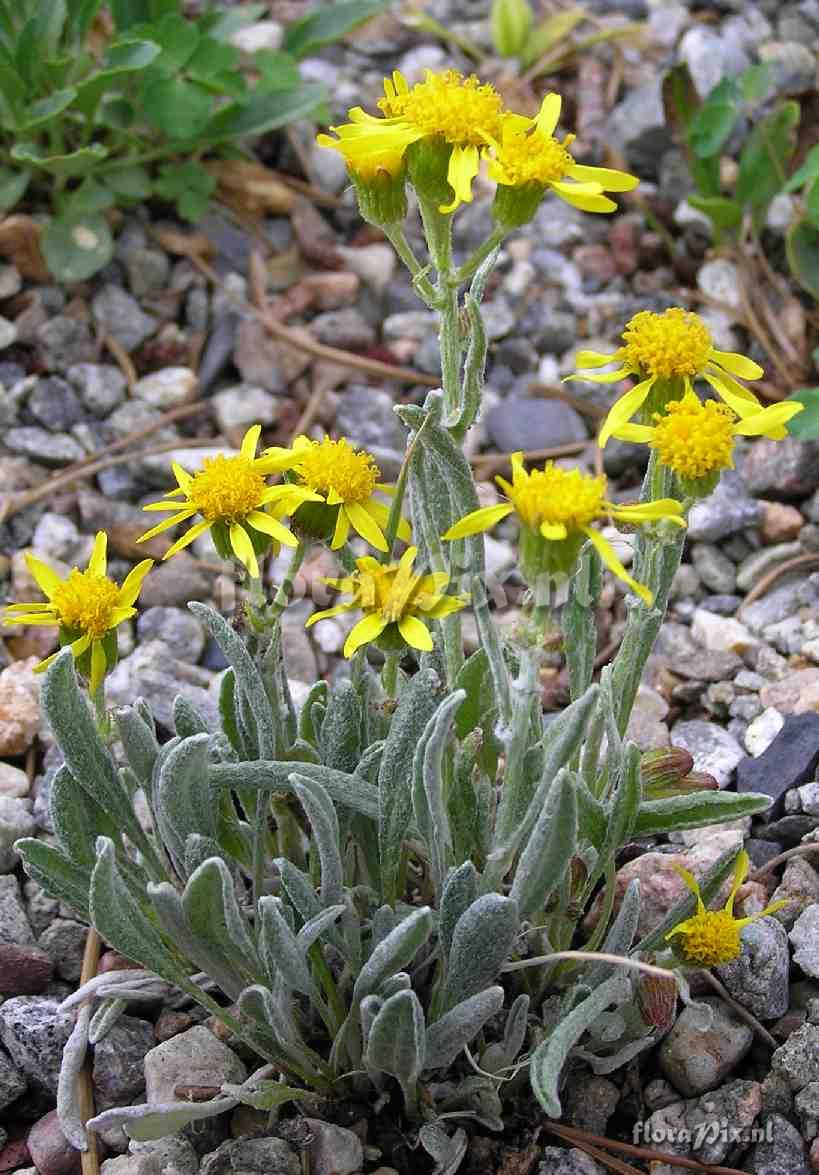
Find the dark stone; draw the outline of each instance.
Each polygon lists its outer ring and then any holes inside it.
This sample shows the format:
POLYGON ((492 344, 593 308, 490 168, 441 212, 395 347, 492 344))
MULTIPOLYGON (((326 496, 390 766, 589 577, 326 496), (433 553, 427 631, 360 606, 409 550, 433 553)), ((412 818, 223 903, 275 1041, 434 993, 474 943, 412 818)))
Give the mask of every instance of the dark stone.
POLYGON ((785 501, 807 498, 819 485, 819 445, 815 442, 804 442, 791 437, 778 441, 762 438, 753 444, 746 455, 742 465, 742 475, 751 494, 759 498, 785 501))
POLYGON ((0 944, 0 996, 35 995, 43 992, 52 976, 53 962, 48 953, 38 947, 12 944, 0 944))
POLYGON ((83 418, 84 410, 80 398, 68 382, 60 377, 55 376, 39 380, 27 400, 27 410, 35 422, 52 432, 67 432, 83 418))
POLYGON ((486 427, 490 440, 500 451, 507 452, 545 448, 588 439, 588 430, 581 415, 570 405, 559 400, 553 400, 510 396, 493 407, 486 416, 486 427))
POLYGON ((768 1118, 756 1124, 764 1128, 770 1126, 770 1141, 765 1139, 755 1145, 746 1160, 745 1170, 751 1175, 810 1175, 810 1169, 807 1162, 806 1147, 797 1129, 785 1118, 777 1114, 771 1114, 768 1118))
POLYGON ((819 763, 819 714, 812 712, 787 716, 782 728, 765 752, 757 758, 749 756, 737 765, 737 792, 760 792, 771 797, 775 802, 767 814, 768 818, 780 815, 782 796, 787 791, 812 779, 819 763))
POLYGON ((137 1100, 145 1089, 144 1056, 156 1044, 152 1025, 146 1021, 128 1016, 122 1016, 107 1035, 94 1048, 93 1078, 98 1112, 113 1106, 123 1106, 137 1100))
POLYGON ((63 1049, 73 1028, 73 1017, 68 1013, 60 1013, 56 1000, 35 996, 20 996, 8 1000, 0 1006, 0 1038, 15 1064, 34 1086, 56 1095, 57 1084, 63 1049))

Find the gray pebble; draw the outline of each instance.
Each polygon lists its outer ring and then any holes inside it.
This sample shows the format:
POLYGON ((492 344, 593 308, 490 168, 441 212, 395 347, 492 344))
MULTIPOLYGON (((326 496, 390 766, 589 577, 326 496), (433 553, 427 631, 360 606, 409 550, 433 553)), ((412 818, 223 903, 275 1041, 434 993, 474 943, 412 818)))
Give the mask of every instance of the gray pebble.
POLYGON ((0 1006, 0 1039, 17 1067, 35 1087, 56 1094, 57 1084, 63 1049, 73 1027, 73 1018, 70 1013, 61 1013, 55 1000, 37 996, 19 996, 8 1000, 0 1006))
POLYGON ((746 926, 742 933, 742 953, 734 960, 718 968, 718 974, 733 997, 759 1019, 768 1020, 777 1018, 787 1012, 789 996, 788 980, 789 974, 789 957, 787 933, 778 921, 770 916, 746 926))

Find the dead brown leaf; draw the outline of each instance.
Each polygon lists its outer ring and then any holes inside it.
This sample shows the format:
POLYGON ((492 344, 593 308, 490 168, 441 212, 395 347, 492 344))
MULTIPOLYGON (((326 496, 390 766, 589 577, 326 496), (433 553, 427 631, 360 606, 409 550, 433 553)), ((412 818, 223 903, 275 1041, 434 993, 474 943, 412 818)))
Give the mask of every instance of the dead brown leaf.
POLYGON ((4 218, 0 223, 0 255, 11 260, 22 276, 37 281, 47 281, 50 275, 40 248, 41 225, 28 215, 17 214, 4 218))
POLYGON ((217 179, 217 197, 238 214, 251 216, 286 214, 292 210, 298 199, 295 193, 267 168, 251 160, 220 160, 210 162, 204 165, 207 171, 217 179))

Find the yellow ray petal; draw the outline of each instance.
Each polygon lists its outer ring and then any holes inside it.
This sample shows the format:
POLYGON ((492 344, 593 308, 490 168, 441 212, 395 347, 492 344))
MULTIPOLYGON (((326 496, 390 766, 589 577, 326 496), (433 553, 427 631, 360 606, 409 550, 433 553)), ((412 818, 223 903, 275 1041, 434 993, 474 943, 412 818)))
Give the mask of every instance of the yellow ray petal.
POLYGON ((717 375, 706 370, 703 374, 703 378, 709 383, 728 406, 742 419, 760 412, 763 408, 752 392, 738 383, 729 376, 717 375))
POLYGON ((107 534, 103 531, 99 531, 95 536, 93 548, 88 564, 87 571, 95 576, 105 576, 107 568, 107 534))
POLYGON ((457 596, 441 596, 432 606, 423 608, 425 615, 431 619, 441 619, 455 612, 462 610, 469 601, 469 595, 461 595, 457 596))
POLYGON ((649 588, 641 584, 631 576, 618 558, 611 544, 597 531, 592 526, 584 529, 584 531, 605 564, 614 574, 631 588, 646 605, 650 607, 653 602, 653 595, 649 588))
POLYGON ((187 520, 196 514, 196 508, 190 507, 177 514, 172 517, 166 519, 144 533, 137 540, 137 542, 147 541, 180 523, 187 520))
POLYGON ((348 503, 342 508, 354 529, 374 548, 383 552, 388 549, 386 540, 380 528, 376 522, 360 503, 348 503))
POLYGON ((230 527, 229 534, 231 546, 234 552, 247 569, 252 578, 258 579, 260 574, 255 551, 251 539, 243 527, 237 523, 233 523, 230 527))
POLYGON ((603 503, 613 518, 628 522, 636 523, 661 520, 668 520, 684 527, 685 521, 682 515, 682 507, 680 502, 674 499, 658 499, 650 502, 627 505, 619 505, 612 503, 603 503))
POLYGON ((784 401, 772 405, 755 414, 740 420, 734 427, 734 433, 747 436, 762 435, 774 439, 782 439, 788 433, 784 426, 793 417, 804 409, 803 405, 794 401, 784 401))
POLYGON ((675 863, 673 867, 678 874, 684 881, 689 890, 696 896, 699 911, 702 912, 705 908, 702 900, 700 888, 696 879, 690 871, 684 867, 675 863))
POLYGON ((619 439, 636 443, 650 443, 653 439, 655 435, 655 428, 651 426, 629 423, 618 428, 614 434, 619 439))
POLYGON ((739 353, 712 349, 710 359, 731 374, 744 379, 756 380, 762 378, 765 370, 758 364, 749 358, 739 353))
POLYGON ((567 172, 568 176, 581 182, 590 182, 599 184, 604 191, 625 192, 635 189, 640 182, 638 178, 625 172, 613 169, 578 164, 574 164, 567 172))
POLYGON ((201 520, 188 529, 181 537, 172 544, 162 557, 163 561, 168 559, 190 544, 201 534, 208 530, 211 524, 206 520, 201 520))
POLYGON ((57 574, 46 564, 31 553, 26 553, 25 558, 26 565, 30 574, 46 597, 50 600, 55 592, 59 589, 61 581, 57 574))
POLYGON ((598 440, 598 445, 602 448, 613 433, 623 425, 629 422, 631 418, 643 405, 655 381, 654 376, 637 384, 617 400, 610 410, 603 424, 598 440))
POLYGON ((146 559, 137 564, 127 575, 119 590, 119 601, 121 605, 130 606, 134 604, 139 594, 144 579, 154 564, 154 559, 146 559))
POLYGON ((240 452, 242 457, 251 462, 255 457, 256 451, 261 433, 261 425, 257 424, 250 427, 246 432, 242 440, 240 452))
POLYGON ((425 624, 417 617, 406 615, 399 619, 398 624, 399 632, 407 644, 420 651, 427 652, 431 651, 433 647, 433 641, 430 633, 425 624))
POLYGON ((350 524, 346 513, 343 509, 339 509, 337 515, 333 534, 331 542, 331 549, 336 550, 343 546, 349 536, 350 524))
POLYGON ((561 199, 582 211, 593 213, 609 213, 617 210, 617 204, 607 197, 601 194, 589 194, 574 192, 572 184, 553 183, 551 187, 561 199))
POLYGON ((594 368, 621 361, 616 353, 606 354, 589 350, 581 350, 576 353, 575 358, 575 366, 579 369, 594 368))
POLYGON ((308 628, 321 621, 351 610, 355 608, 355 603, 342 603, 321 611, 314 612, 305 623, 305 628, 308 628))
POLYGON ((291 531, 280 522, 264 512, 256 510, 251 512, 247 515, 246 522, 256 530, 273 538, 284 545, 293 548, 298 547, 298 541, 291 531))
POLYGON ((562 107, 562 98, 558 93, 550 92, 544 96, 540 109, 534 121, 537 130, 546 137, 552 137, 559 121, 562 107))
POLYGON ((349 659, 360 647, 378 638, 387 626, 388 621, 378 613, 370 613, 359 621, 348 634, 343 650, 343 655, 349 659))
POLYGON ((450 204, 440 206, 439 211, 443 213, 449 213, 453 211, 462 203, 470 203, 472 199, 472 182, 477 174, 479 167, 479 154, 478 147, 470 145, 465 147, 457 145, 452 148, 448 167, 447 180, 454 192, 454 197, 450 204))
POLYGON ((509 502, 493 506, 483 507, 470 513, 451 526, 441 537, 444 541, 451 541, 469 536, 492 529, 497 523, 513 512, 514 508, 509 502))
POLYGON ((749 858, 747 852, 743 849, 738 854, 733 867, 733 878, 732 887, 724 908, 727 913, 732 914, 735 898, 737 893, 747 876, 749 871, 749 858))
MULTIPOLYGON (((172 461, 172 469, 178 484, 185 494, 189 492, 193 479, 192 475, 185 470, 177 461, 172 461)), ((171 491, 172 494, 178 491, 171 491)))

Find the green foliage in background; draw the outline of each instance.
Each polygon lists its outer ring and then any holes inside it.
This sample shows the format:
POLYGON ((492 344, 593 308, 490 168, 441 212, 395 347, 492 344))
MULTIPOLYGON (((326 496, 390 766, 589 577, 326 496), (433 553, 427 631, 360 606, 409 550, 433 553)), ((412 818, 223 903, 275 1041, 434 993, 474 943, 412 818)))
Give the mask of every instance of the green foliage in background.
POLYGON ((70 282, 89 277, 109 261, 114 246, 106 214, 111 208, 127 208, 156 195, 173 203, 181 217, 196 221, 206 206, 215 182, 200 165, 201 157, 228 154, 248 139, 318 113, 327 98, 324 86, 300 80, 298 60, 385 8, 386 0, 350 0, 318 8, 287 29, 283 50, 256 52, 250 69, 240 68, 241 53, 228 40, 238 29, 265 14, 266 4, 250 4, 227 10, 216 9, 196 19, 184 15, 181 0, 114 0, 106 6, 114 29, 109 39, 100 33, 102 0, 37 0, 33 3, 0 0, 0 213, 11 211, 24 199, 45 202, 54 214, 43 236, 43 252, 55 277, 70 282))

